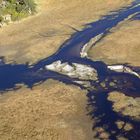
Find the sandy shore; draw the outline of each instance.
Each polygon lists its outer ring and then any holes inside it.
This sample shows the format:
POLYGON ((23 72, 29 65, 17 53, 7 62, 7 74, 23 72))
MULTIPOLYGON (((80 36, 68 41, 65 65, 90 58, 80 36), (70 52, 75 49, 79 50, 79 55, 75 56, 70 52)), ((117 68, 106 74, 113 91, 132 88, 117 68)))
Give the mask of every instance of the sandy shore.
POLYGON ((76 31, 73 28, 80 30, 84 24, 91 22, 98 19, 109 11, 114 10, 130 3, 132 0, 114 0, 116 1, 108 0, 75 0, 70 1, 64 0, 40 0, 37 2, 38 6, 38 14, 32 17, 26 19, 18 23, 13 23, 0 29, 0 56, 4 56, 7 61, 15 61, 18 63, 27 63, 25 62, 33 63, 43 58, 45 58, 53 54, 60 46, 65 40, 69 38, 72 33, 76 31))

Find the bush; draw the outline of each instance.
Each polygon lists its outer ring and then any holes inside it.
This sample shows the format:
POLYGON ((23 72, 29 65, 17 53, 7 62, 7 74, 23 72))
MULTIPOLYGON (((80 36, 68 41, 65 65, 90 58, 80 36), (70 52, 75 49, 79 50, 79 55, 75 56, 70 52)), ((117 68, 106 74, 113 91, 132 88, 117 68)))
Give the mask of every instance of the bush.
POLYGON ((32 11, 30 12, 34 12, 32 13, 36 12, 35 9, 36 9, 36 5, 34 1, 32 0, 23 0, 25 5, 29 8, 27 9, 32 11))
POLYGON ((3 20, 3 17, 1 15, 0 17, 0 22, 4 21, 3 20))
POLYGON ((2 16, 7 15, 7 14, 11 15, 11 20, 15 21, 28 16, 35 13, 36 5, 34 1, 35 0, 2 0, 6 2, 6 6, 5 6, 1 8, 0 9, 0 22, 4 21, 3 20, 2 16))

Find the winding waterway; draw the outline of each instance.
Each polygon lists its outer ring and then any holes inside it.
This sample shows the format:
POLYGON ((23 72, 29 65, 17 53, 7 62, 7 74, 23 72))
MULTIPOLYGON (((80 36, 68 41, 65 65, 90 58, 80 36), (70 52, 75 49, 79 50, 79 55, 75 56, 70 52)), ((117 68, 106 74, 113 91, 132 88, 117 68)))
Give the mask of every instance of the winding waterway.
MULTIPOLYGON (((137 0, 127 7, 125 7, 117 11, 113 11, 109 14, 103 17, 99 20, 92 23, 87 24, 84 29, 73 34, 70 39, 69 39, 61 45, 59 50, 53 55, 48 58, 46 58, 31 66, 27 64, 6 64, 1 58, 0 69, 0 90, 4 92, 6 90, 13 90, 17 88, 16 84, 25 84, 29 87, 31 87, 36 83, 42 82, 48 79, 53 79, 61 81, 67 84, 74 84, 83 88, 87 88, 80 84, 75 82, 75 80, 81 81, 77 78, 72 78, 63 74, 46 69, 45 66, 51 64, 56 61, 60 60, 62 63, 67 62, 70 64, 75 63, 80 64, 87 65, 97 70, 98 76, 98 81, 90 80, 87 81, 90 83, 91 88, 88 88, 89 92, 87 96, 89 100, 89 105, 95 107, 96 105, 97 110, 89 113, 92 117, 95 116, 100 119, 97 124, 93 127, 101 127, 108 126, 104 129, 110 134, 110 140, 114 140, 117 139, 117 136, 122 135, 130 140, 138 140, 140 137, 140 122, 132 120, 127 117, 123 117, 117 114, 116 112, 112 111, 112 103, 107 100, 108 93, 115 90, 120 91, 127 95, 134 97, 140 97, 140 78, 130 73, 118 72, 108 69, 107 65, 103 62, 97 61, 93 61, 87 58, 81 58, 81 50, 91 39, 101 35, 99 39, 94 42, 93 46, 100 41, 107 35, 109 34, 111 29, 121 22, 128 20, 139 20, 140 14, 140 1, 137 0), (116 120, 121 120, 125 122, 129 122, 134 125, 134 129, 127 133, 122 130, 119 130, 115 124, 116 120), (106 87, 101 87, 102 83, 104 83, 106 87), (116 81, 114 85, 109 84, 116 81)), ((135 70, 139 75, 139 69, 132 66, 130 67, 135 70)))

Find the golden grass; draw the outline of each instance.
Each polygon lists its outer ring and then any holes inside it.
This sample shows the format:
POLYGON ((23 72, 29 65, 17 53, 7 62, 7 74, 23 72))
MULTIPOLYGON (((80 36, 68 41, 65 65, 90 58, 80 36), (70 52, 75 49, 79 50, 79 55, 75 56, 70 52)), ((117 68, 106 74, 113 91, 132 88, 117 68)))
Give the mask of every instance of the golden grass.
POLYGON ((131 0, 114 0, 116 1, 108 0, 74 0, 70 1, 66 0, 40 0, 36 1, 39 6, 37 15, 22 21, 18 23, 13 23, 0 29, 0 56, 5 56, 6 61, 15 61, 19 63, 25 63, 27 62, 34 63, 39 60, 47 57, 53 54, 60 46, 65 40, 69 38, 74 31, 70 26, 71 26, 80 30, 84 24, 91 22, 98 19, 109 11, 114 10, 127 4, 131 3, 131 0))
POLYGON ((133 119, 140 120, 140 98, 134 98, 126 96, 122 93, 114 91, 115 92, 111 92, 108 98, 108 101, 109 99, 112 103, 113 101, 113 110, 123 115, 123 116, 127 116, 133 119))
POLYGON ((68 86, 64 84, 54 81, 49 81, 34 87, 32 90, 24 87, 16 91, 10 91, 4 95, 3 94, 0 98, 0 139, 3 140, 43 140, 84 140, 91 139, 92 135, 92 124, 88 116, 86 116, 86 108, 85 110, 87 100, 86 98, 85 91, 82 91, 78 88, 74 86, 68 86))
POLYGON ((140 66, 140 44, 139 40, 140 36, 140 22, 138 21, 128 21, 124 23, 122 23, 112 30, 113 33, 112 33, 106 37, 99 43, 94 47, 89 50, 89 57, 90 57, 94 60, 99 60, 103 61, 108 64, 125 63, 129 63, 130 65, 139 66, 140 66))
POLYGON ((68 86, 59 82, 50 80, 41 85, 35 86, 32 90, 24 87, 16 91, 10 91, 0 97, 0 140, 83 140, 92 139, 92 123, 89 118, 86 114, 86 109, 85 109, 87 101, 85 93, 87 91, 82 91, 78 88, 74 86, 68 86))

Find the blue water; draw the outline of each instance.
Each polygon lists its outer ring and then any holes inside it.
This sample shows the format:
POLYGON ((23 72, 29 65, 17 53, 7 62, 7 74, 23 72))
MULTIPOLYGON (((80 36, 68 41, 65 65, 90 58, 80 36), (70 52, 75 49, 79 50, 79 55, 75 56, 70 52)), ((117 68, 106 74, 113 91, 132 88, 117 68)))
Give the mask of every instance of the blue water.
MULTIPOLYGON (((77 63, 89 65, 97 70, 99 77, 99 82, 91 81, 90 82, 92 86, 96 86, 96 90, 89 91, 87 96, 89 100, 88 101, 90 106, 96 106, 97 110, 89 113, 92 117, 95 116, 101 120, 93 127, 101 127, 108 126, 104 128, 110 135, 110 140, 116 140, 118 135, 122 135, 127 138, 131 140, 139 140, 140 136, 140 122, 132 120, 126 117, 122 117, 113 111, 112 110, 112 103, 107 100, 108 93, 115 90, 120 91, 129 96, 135 97, 140 97, 140 79, 133 75, 129 74, 119 73, 111 71, 107 69, 107 65, 103 62, 99 61, 93 61, 89 59, 80 57, 80 52, 83 46, 87 43, 93 38, 101 34, 103 34, 102 38, 94 43, 96 44, 109 34, 111 29, 121 22, 122 22, 129 17, 129 20, 139 20, 140 18, 140 2, 139 0, 137 0, 127 7, 123 7, 123 8, 117 11, 113 11, 108 14, 104 16, 99 20, 85 25, 85 27, 82 31, 78 31, 75 33, 66 41, 61 45, 59 50, 53 55, 40 61, 34 65, 30 66, 27 64, 6 64, 1 58, 0 69, 0 90, 4 92, 6 90, 16 90, 16 84, 24 84, 28 86, 28 87, 32 87, 35 83, 43 82, 49 78, 61 81, 67 84, 75 84, 74 81, 79 79, 73 79, 61 74, 55 73, 57 72, 48 71, 44 68, 46 64, 47 65, 57 60, 61 60, 62 62, 77 63), (118 119, 126 122, 130 122, 134 126, 134 130, 130 132, 126 133, 118 129, 115 123, 118 119), (116 85, 112 87, 108 84, 117 79, 116 85), (100 84, 104 82, 107 81, 106 84, 107 88, 102 88, 100 84)), ((131 67, 136 71, 140 71, 139 67, 131 67)), ((85 88, 80 85, 76 84, 82 88, 85 88)))

